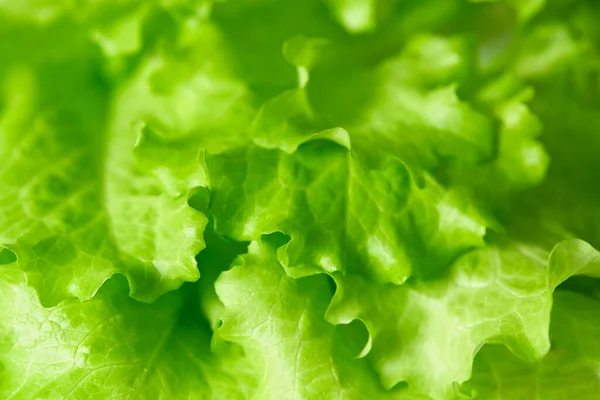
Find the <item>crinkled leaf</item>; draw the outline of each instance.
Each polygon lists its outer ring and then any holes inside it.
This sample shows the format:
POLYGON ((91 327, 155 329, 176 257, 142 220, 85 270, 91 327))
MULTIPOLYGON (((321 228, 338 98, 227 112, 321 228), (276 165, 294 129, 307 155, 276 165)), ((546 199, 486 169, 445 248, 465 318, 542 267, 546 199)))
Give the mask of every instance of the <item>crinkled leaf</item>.
POLYGON ((268 243, 252 242, 247 253, 233 269, 222 274, 216 284, 217 293, 225 307, 222 326, 217 331, 220 337, 240 344, 261 372, 262 377, 256 396, 262 399, 279 399, 283 398, 308 399, 406 398, 399 394, 385 393, 365 360, 357 359, 337 328, 324 320, 324 315, 331 297, 331 286, 324 274, 296 280, 286 275, 277 258, 275 249, 268 243))
POLYGON ((85 60, 71 69, 60 71, 53 69, 15 72, 5 93, 6 105, 0 121, 0 150, 5 160, 0 171, 0 242, 12 248, 18 255, 29 282, 38 292, 43 305, 54 305, 66 297, 90 298, 104 281, 116 272, 123 272, 129 279, 133 295, 140 299, 150 300, 184 282, 199 279, 194 256, 205 246, 201 235, 207 220, 204 215, 190 208, 185 197, 173 197, 166 194, 154 178, 137 169, 131 157, 134 135, 107 135, 101 118, 106 116, 101 91, 93 87, 81 90, 84 81, 95 78, 94 72, 85 60), (48 86, 52 79, 63 79, 70 74, 70 84, 65 84, 60 96, 48 86), (82 95, 85 101, 72 101, 82 95))
POLYGON ((450 398, 454 382, 464 382, 469 378, 474 355, 484 343, 502 343, 524 359, 532 360, 545 354, 549 347, 548 329, 554 288, 568 276, 587 273, 589 259, 578 255, 580 248, 588 249, 581 242, 565 242, 555 249, 547 267, 546 262, 547 254, 544 250, 522 244, 513 244, 501 247, 492 246, 468 253, 456 262, 447 279, 424 284, 380 287, 353 276, 337 279, 339 289, 328 312, 328 320, 342 324, 355 319, 363 320, 373 339, 373 347, 368 357, 376 367, 387 388, 405 380, 410 387, 428 394, 434 398, 450 398))
POLYGON ((249 142, 248 132, 255 113, 249 93, 244 83, 235 77, 229 69, 229 59, 219 31, 207 21, 197 21, 180 36, 179 48, 145 60, 137 73, 124 87, 116 103, 112 129, 116 135, 137 137, 134 152, 135 161, 143 169, 151 173, 161 184, 166 192, 175 196, 185 195, 191 188, 208 185, 203 160, 205 151, 216 152, 220 150, 244 145, 249 142))
POLYGON ((332 126, 343 126, 350 134, 354 150, 359 158, 370 159, 383 157, 391 151, 414 168, 433 169, 446 159, 471 164, 488 160, 493 152, 493 128, 489 118, 458 97, 455 82, 467 70, 466 47, 460 39, 447 39, 430 35, 421 35, 412 38, 400 55, 379 65, 375 69, 355 66, 347 69, 321 72, 316 68, 307 86, 310 101, 315 111, 332 126))
POLYGON ((481 238, 485 232, 485 225, 475 212, 431 181, 424 189, 417 188, 404 164, 394 158, 378 169, 365 171, 346 149, 330 141, 318 140, 303 144, 293 154, 253 147, 209 157, 207 161, 212 195, 211 211, 215 217, 217 232, 240 240, 254 240, 265 234, 280 231, 292 237, 290 242, 279 250, 280 258, 290 274, 300 276, 321 271, 353 270, 386 282, 403 283, 415 269, 416 274, 433 275, 440 272, 456 257, 468 248, 482 244, 481 238))

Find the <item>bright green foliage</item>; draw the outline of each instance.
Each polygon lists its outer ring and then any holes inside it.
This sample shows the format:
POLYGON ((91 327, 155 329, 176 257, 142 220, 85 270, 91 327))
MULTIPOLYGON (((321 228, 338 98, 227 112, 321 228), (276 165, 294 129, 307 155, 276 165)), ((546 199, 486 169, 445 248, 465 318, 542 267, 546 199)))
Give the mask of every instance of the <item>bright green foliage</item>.
POLYGON ((600 3, 593 0, 97 0, 0 0, 0 399, 170 399, 381 399, 462 400, 600 399, 600 211, 600 79, 600 3))

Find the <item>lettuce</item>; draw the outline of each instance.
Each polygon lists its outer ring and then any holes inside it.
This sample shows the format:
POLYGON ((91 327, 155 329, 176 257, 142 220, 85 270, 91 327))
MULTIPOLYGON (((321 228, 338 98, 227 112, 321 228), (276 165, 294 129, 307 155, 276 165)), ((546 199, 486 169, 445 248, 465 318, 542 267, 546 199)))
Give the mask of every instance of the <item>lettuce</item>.
POLYGON ((600 393, 600 252, 598 159, 600 119, 598 3, 591 1, 493 1, 281 0, 23 1, 0 1, 0 364, 1 399, 491 399, 597 399, 600 393))

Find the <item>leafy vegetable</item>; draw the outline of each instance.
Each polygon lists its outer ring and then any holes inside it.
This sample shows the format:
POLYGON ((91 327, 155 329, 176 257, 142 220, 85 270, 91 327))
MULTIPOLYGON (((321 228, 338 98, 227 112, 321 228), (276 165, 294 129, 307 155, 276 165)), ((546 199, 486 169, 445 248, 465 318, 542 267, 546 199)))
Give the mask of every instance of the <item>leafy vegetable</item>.
POLYGON ((13 399, 478 399, 600 399, 599 325, 600 321, 600 230, 598 226, 600 97, 600 8, 596 1, 336 0, 237 0, 69 1, 0 1, 0 386, 0 398, 13 399))

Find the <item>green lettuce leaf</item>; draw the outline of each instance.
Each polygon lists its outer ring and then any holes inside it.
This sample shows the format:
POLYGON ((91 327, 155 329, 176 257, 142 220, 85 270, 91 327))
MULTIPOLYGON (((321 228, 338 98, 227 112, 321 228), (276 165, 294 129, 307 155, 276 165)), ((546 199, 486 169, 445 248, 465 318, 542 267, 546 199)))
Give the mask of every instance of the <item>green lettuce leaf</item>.
POLYGON ((472 378, 460 387, 463 393, 475 399, 484 399, 491 398, 500 399, 521 400, 536 398, 552 400, 573 397, 583 399, 597 399, 600 395, 600 379, 597 374, 600 369, 600 353, 597 341, 600 322, 600 302, 572 292, 559 291, 555 294, 551 325, 552 349, 543 359, 535 363, 525 363, 502 348, 488 345, 482 349, 475 359, 472 378))
POLYGON ((0 120, 0 151, 5 159, 0 172, 0 242, 16 252, 30 284, 38 291, 42 304, 55 305, 66 297, 91 298, 104 281, 116 272, 122 272, 129 278, 133 295, 139 299, 150 300, 184 282, 197 280, 199 275, 194 257, 204 246, 202 234, 207 218, 188 206, 186 196, 173 197, 166 194, 154 178, 136 168, 131 155, 134 136, 112 136, 106 133, 102 119, 106 114, 103 103, 103 92, 97 88, 85 86, 84 82, 95 77, 95 72, 86 60, 66 71, 48 67, 42 70, 18 70, 12 75, 5 92, 6 105, 0 120), (49 83, 56 79, 64 79, 68 74, 71 82, 63 87, 63 97, 56 96, 49 83), (82 96, 86 101, 72 102, 82 96))
POLYGON ((478 93, 469 94, 469 82, 465 77, 479 72, 467 39, 459 36, 449 38, 430 34, 419 34, 410 38, 399 55, 385 61, 376 68, 352 65, 341 72, 328 55, 334 50, 334 42, 318 38, 296 37, 287 42, 284 48, 285 57, 297 67, 300 88, 286 92, 264 105, 254 123, 253 136, 255 143, 265 147, 282 149, 289 152, 319 131, 331 126, 343 126, 348 133, 354 156, 367 166, 377 165, 392 154, 400 158, 410 167, 417 178, 425 171, 431 171, 438 181, 458 192, 477 206, 488 219, 488 226, 499 229, 497 219, 511 212, 511 201, 514 196, 540 183, 548 166, 548 157, 539 139, 541 124, 528 106, 534 91, 513 75, 480 78, 485 83, 478 93))
POLYGON ((402 283, 414 273, 428 278, 440 273, 460 254, 470 248, 482 245, 482 237, 485 233, 484 220, 453 196, 430 180, 425 188, 418 188, 403 162, 393 158, 379 169, 365 170, 343 146, 316 137, 320 140, 306 142, 292 154, 252 147, 212 156, 207 159, 212 198, 210 211, 215 216, 216 232, 240 240, 256 240, 262 235, 279 231, 291 236, 291 241, 279 250, 279 256, 288 273, 296 277, 323 271, 331 272, 353 270, 382 282, 402 283))
POLYGON ((343 126, 350 134, 354 150, 359 158, 370 160, 392 153, 404 160, 413 168, 432 170, 447 161, 462 162, 472 165, 489 159, 493 151, 493 129, 490 118, 479 112, 457 95, 457 83, 469 68, 469 57, 466 44, 461 38, 443 38, 438 36, 421 34, 411 37, 400 54, 379 64, 375 69, 371 65, 351 64, 342 70, 328 67, 327 58, 322 65, 316 64, 306 87, 308 97, 315 112, 331 126, 343 126))
POLYGON ((331 284, 323 274, 296 280, 288 276, 278 261, 274 246, 267 242, 251 242, 248 254, 239 259, 234 268, 222 274, 216 284, 217 293, 225 307, 221 326, 217 331, 219 337, 241 345, 255 364, 262 377, 255 397, 263 399, 279 399, 283 398, 314 399, 405 398, 402 392, 386 393, 379 384, 376 376, 364 359, 354 358, 352 343, 342 335, 338 328, 324 320, 324 314, 331 298, 331 284))
POLYGON ((150 306, 127 297, 127 282, 115 277, 106 282, 93 299, 83 302, 76 299, 66 300, 56 307, 45 308, 40 305, 34 291, 26 285, 22 271, 14 264, 0 265, 0 368, 0 397, 7 399, 76 398, 107 399, 123 398, 136 399, 182 399, 252 399, 256 377, 242 350, 235 346, 221 346, 219 356, 210 351, 211 332, 204 319, 194 308, 197 287, 187 286, 179 291, 168 294, 150 306))
POLYGON ((600 3, 592 0, 412 1, 370 0, 188 0, 0 1, 0 331, 0 398, 267 399, 511 399, 598 398, 597 320, 600 285, 598 178, 600 79, 600 3))
POLYGON ((252 96, 245 84, 231 72, 228 54, 223 48, 223 38, 218 29, 205 20, 184 31, 176 48, 152 56, 140 63, 139 69, 129 81, 124 84, 115 103, 111 130, 114 136, 121 139, 114 147, 116 152, 125 147, 124 140, 135 140, 134 157, 129 156, 116 168, 131 168, 128 164, 135 163, 137 167, 153 175, 167 193, 173 196, 183 196, 192 188, 208 185, 203 159, 206 152, 215 152, 249 143, 248 132, 255 113, 252 96))
POLYGON ((378 371, 385 386, 390 388, 400 382, 407 382, 409 386, 434 398, 451 398, 454 382, 464 382, 469 378, 474 355, 485 343, 501 343, 527 361, 541 358, 549 349, 548 329, 554 288, 572 275, 585 275, 598 276, 600 263, 597 252, 587 243, 575 240, 563 242, 554 249, 547 264, 548 253, 541 248, 515 243, 476 250, 465 255, 454 264, 447 279, 424 284, 380 287, 354 276, 336 277, 338 289, 327 314, 328 320, 335 323, 347 323, 355 318, 363 321, 372 337, 373 347, 368 356, 378 371))

